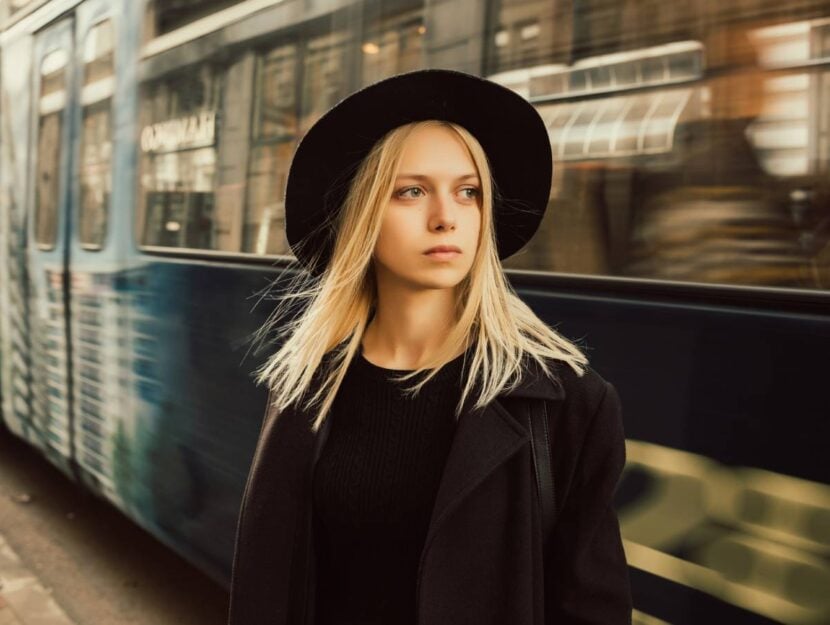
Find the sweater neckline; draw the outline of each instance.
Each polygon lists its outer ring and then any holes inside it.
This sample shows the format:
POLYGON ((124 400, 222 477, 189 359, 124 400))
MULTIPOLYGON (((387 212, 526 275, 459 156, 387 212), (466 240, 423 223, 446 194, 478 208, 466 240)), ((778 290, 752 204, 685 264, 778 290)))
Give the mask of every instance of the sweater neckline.
MULTIPOLYGON (((415 369, 394 369, 381 366, 373 363, 364 356, 362 344, 359 348, 353 361, 357 369, 363 373, 376 377, 380 376, 390 381, 391 376, 398 376, 410 373, 415 369)), ((467 354, 471 350, 466 350, 443 366, 428 383, 440 380, 446 380, 457 376, 460 372, 467 354)))

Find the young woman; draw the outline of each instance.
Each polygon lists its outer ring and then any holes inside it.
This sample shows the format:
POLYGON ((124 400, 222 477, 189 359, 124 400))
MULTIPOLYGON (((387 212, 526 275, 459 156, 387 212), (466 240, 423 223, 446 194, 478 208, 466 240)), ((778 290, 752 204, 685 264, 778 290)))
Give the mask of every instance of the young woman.
POLYGON ((265 329, 277 331, 280 346, 257 373, 269 389, 268 406, 242 501, 231 584, 230 625, 458 625, 629 624, 631 605, 627 568, 612 498, 625 458, 620 402, 614 387, 591 369, 579 349, 540 320, 512 291, 499 261, 520 249, 536 230, 548 202, 552 171, 551 149, 544 124, 527 100, 493 82, 451 70, 422 70, 385 79, 349 96, 325 114, 304 136, 294 156, 286 189, 286 235, 304 270, 265 329), (529 429, 515 412, 521 402, 541 402, 548 419, 556 511, 552 533, 544 537, 529 429))

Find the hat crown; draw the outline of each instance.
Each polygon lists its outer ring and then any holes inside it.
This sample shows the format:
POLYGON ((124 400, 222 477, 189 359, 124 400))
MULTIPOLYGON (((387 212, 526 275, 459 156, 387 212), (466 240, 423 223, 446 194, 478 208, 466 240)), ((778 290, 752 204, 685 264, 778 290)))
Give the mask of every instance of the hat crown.
POLYGON ((471 132, 486 153, 498 194, 494 201, 494 220, 499 258, 503 260, 522 248, 536 231, 547 207, 553 168, 551 148, 546 126, 535 108, 519 94, 497 83, 468 73, 447 69, 422 69, 395 75, 373 83, 345 97, 320 117, 302 138, 296 150, 289 170, 285 197, 286 233, 289 244, 300 262, 314 274, 321 274, 330 260, 334 241, 329 225, 341 208, 359 165, 377 142, 392 129, 410 122, 435 119, 456 123, 471 132))

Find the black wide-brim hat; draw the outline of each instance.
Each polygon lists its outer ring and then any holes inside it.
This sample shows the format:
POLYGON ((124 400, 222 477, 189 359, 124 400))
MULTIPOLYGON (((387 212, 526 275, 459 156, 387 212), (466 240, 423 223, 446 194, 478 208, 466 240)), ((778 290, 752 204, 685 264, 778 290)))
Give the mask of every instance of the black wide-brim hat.
POLYGON ((499 259, 507 258, 523 247, 536 231, 548 205, 553 169, 551 145, 545 124, 533 106, 519 94, 495 82, 459 71, 443 69, 424 69, 396 75, 369 85, 343 99, 321 116, 302 138, 295 152, 288 174, 285 199, 286 237, 298 260, 314 274, 321 274, 330 260, 334 241, 336 219, 358 167, 376 142, 392 129, 409 122, 431 119, 445 120, 461 125, 477 139, 486 153, 497 191, 494 201, 494 218, 499 259))

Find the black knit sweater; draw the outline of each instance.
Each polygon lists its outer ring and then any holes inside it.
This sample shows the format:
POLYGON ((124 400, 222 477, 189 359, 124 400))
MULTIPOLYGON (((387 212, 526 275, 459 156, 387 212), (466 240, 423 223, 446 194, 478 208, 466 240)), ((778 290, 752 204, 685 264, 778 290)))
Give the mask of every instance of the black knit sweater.
POLYGON ((359 353, 353 360, 336 397, 329 418, 333 420, 313 477, 313 491, 317 578, 315 625, 407 625, 415 623, 415 597, 417 570, 437 490, 455 430, 454 410, 460 398, 464 353, 440 370, 414 398, 404 396, 402 390, 418 380, 398 384, 389 376, 407 372, 376 366, 359 353))

